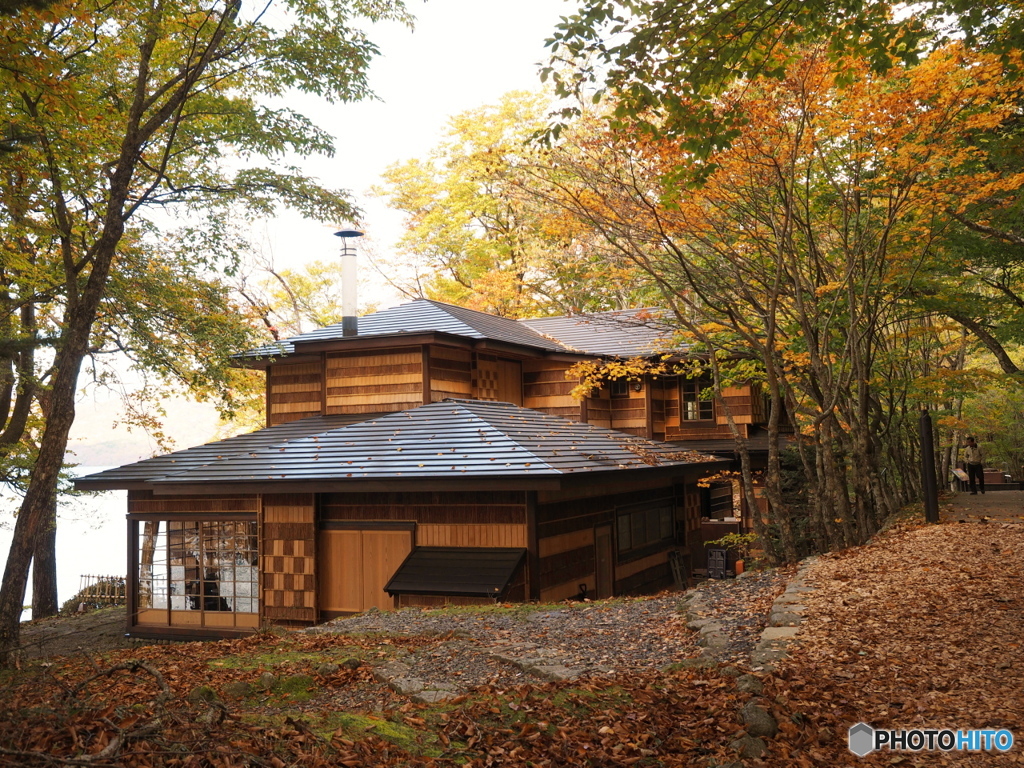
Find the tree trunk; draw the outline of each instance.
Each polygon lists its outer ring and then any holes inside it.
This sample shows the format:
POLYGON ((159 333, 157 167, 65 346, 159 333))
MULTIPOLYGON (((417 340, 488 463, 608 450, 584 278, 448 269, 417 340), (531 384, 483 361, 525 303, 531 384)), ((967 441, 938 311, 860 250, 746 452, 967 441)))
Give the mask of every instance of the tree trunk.
POLYGON ((39 533, 50 518, 68 441, 68 436, 75 419, 75 398, 81 366, 88 350, 88 343, 99 305, 106 287, 116 247, 124 231, 123 221, 112 211, 108 216, 108 225, 96 246, 93 266, 84 290, 77 296, 72 293, 64 320, 65 331, 54 361, 55 372, 49 400, 50 407, 37 458, 16 523, 0 590, 0 668, 12 666, 20 644, 20 620, 30 567, 39 533))
POLYGON ((59 609, 57 586, 56 557, 56 505, 54 497, 50 503, 48 512, 36 537, 32 563, 32 619, 45 618, 56 615, 59 609))
POLYGON ((48 520, 51 503, 57 488, 59 473, 62 466, 69 433, 74 419, 77 378, 85 351, 84 341, 92 324, 90 321, 80 344, 69 343, 57 353, 58 368, 52 391, 52 408, 42 439, 38 457, 26 494, 16 521, 13 537, 0 591, 0 668, 10 666, 14 661, 13 654, 20 646, 20 616, 25 595, 29 569, 39 533, 48 520), (75 347, 81 350, 75 355, 75 347))

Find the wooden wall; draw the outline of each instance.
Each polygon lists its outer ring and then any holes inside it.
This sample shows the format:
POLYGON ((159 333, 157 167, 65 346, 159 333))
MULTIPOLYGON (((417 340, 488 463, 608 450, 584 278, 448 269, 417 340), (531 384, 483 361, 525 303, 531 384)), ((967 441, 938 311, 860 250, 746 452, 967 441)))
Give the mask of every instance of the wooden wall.
MULTIPOLYGON (((594 527, 589 527, 565 533, 542 537, 538 541, 542 601, 558 601, 577 595, 581 583, 587 584, 589 590, 594 590, 596 586, 596 554, 594 544, 594 527)), ((611 514, 604 515, 610 520, 611 514)))
POLYGON ((592 396, 585 399, 584 404, 587 423, 600 427, 607 428, 611 428, 612 423, 611 414, 611 405, 609 392, 606 388, 595 391, 592 396))
POLYGON ((173 519, 177 517, 191 519, 213 517, 222 515, 228 518, 241 514, 256 514, 259 508, 259 496, 255 494, 154 496, 153 491, 143 490, 130 490, 128 494, 128 513, 166 515, 166 519, 173 519))
POLYGON ((468 349, 445 347, 435 345, 429 347, 430 401, 436 402, 449 398, 471 398, 473 391, 473 353, 468 349))
POLYGON ((326 414, 349 414, 394 412, 423 405, 423 347, 415 346, 365 352, 331 353, 326 356, 326 414))
POLYGON ((473 353, 472 395, 473 399, 514 403, 521 406, 523 402, 522 365, 520 361, 499 358, 495 355, 483 353, 473 353))
POLYGON ((321 521, 369 522, 416 521, 415 545, 420 546, 508 547, 526 547, 526 501, 524 492, 411 492, 323 494, 321 498, 321 521))
POLYGON ((322 410, 322 364, 319 359, 306 362, 284 362, 271 364, 267 369, 267 424, 271 426, 320 414, 322 410))
POLYGON ((630 381, 630 385, 627 389, 628 397, 610 397, 612 429, 647 438, 648 416, 647 400, 649 393, 650 382, 645 382, 642 391, 636 393, 630 381))
POLYGON ((674 385, 674 379, 660 378, 649 379, 644 385, 650 388, 650 395, 648 401, 650 409, 649 424, 651 431, 647 437, 656 440, 666 440, 667 408, 668 402, 674 390, 678 398, 678 387, 674 385))
POLYGON ((569 494, 539 494, 536 509, 541 600, 552 601, 567 599, 578 593, 580 584, 586 584, 590 595, 596 590, 596 569, 597 559, 595 529, 604 526, 611 526, 614 557, 613 593, 618 595, 653 591, 669 585, 672 581, 666 553, 676 546, 667 544, 657 552, 619 553, 615 543, 617 510, 645 502, 655 503, 666 498, 674 498, 678 516, 682 515, 681 487, 650 488, 649 483, 644 487, 638 487, 628 492, 615 493, 611 488, 605 495, 595 496, 596 489, 589 489, 589 495, 571 498, 569 494))
POLYGON ((523 406, 577 421, 581 419, 581 403, 569 394, 578 382, 565 379, 565 372, 571 365, 566 362, 538 359, 523 360, 523 406))
MULTIPOLYGON (((673 441, 686 440, 706 440, 729 439, 733 436, 721 405, 715 402, 715 418, 707 420, 682 420, 678 378, 664 379, 665 428, 664 439, 673 441)), ((743 386, 723 389, 723 397, 732 409, 735 422, 740 429, 741 435, 746 436, 749 425, 763 423, 764 419, 762 403, 763 399, 753 386, 743 386)))
MULTIPOLYGON (((762 398, 759 393, 755 395, 754 388, 750 386, 723 388, 722 395, 723 400, 730 406, 734 421, 738 424, 749 424, 758 423, 764 420, 763 415, 762 398)), ((718 424, 727 426, 727 419, 723 410, 716 404, 716 419, 718 424)))
POLYGON ((684 504, 684 523, 686 531, 686 541, 691 560, 691 569, 704 569, 706 565, 706 558, 702 535, 701 516, 702 515, 700 490, 696 483, 685 485, 684 504))
POLYGON ((317 621, 316 582, 317 576, 315 507, 313 494, 264 494, 260 522, 262 610, 264 618, 278 623, 293 624, 312 624, 317 621))

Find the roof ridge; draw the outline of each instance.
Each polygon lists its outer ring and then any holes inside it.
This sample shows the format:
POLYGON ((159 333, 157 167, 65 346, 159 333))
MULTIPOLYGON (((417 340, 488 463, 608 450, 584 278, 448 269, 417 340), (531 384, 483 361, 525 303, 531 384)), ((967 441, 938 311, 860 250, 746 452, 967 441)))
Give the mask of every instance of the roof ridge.
MULTIPOLYGON (((481 403, 489 405, 507 405, 517 409, 528 411, 532 413, 541 413, 530 409, 526 409, 513 403, 502 401, 464 400, 447 398, 436 404, 448 402, 458 405, 475 418, 482 421, 487 427, 505 438, 535 459, 546 468, 555 471, 559 471, 545 459, 543 459, 516 439, 484 420, 463 403, 481 403)), ((419 407, 428 407, 436 403, 432 403, 426 406, 419 407)))
MULTIPOLYGON (((628 445, 658 447, 658 442, 650 439, 632 435, 609 428, 602 427, 585 422, 574 421, 543 412, 535 409, 530 409, 501 401, 468 400, 464 401, 486 406, 497 405, 509 405, 518 410, 525 412, 537 421, 546 422, 552 422, 560 428, 565 430, 565 422, 574 427, 583 431, 598 435, 603 434, 606 438, 619 440, 617 446, 623 449, 629 451, 628 445)), ((506 433, 502 433, 518 446, 532 455, 537 456, 534 452, 506 433)), ((468 412, 472 413, 471 408, 466 408, 468 412)))

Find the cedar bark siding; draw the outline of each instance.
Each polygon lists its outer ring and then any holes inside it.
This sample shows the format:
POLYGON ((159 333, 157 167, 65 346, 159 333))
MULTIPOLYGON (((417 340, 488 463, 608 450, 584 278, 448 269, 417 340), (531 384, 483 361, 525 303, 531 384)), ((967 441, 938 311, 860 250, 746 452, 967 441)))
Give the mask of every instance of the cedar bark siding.
POLYGON ((320 414, 322 410, 323 384, 323 375, 322 364, 318 361, 294 363, 274 363, 267 368, 267 397, 268 427, 320 414))
POLYGON ((435 346, 430 346, 430 380, 431 402, 438 402, 447 398, 471 398, 473 390, 473 353, 468 349, 435 346))
POLYGON ((326 355, 326 413, 331 414, 383 413, 399 411, 422 405, 423 359, 421 346, 363 352, 335 353, 326 355))
POLYGON ((538 359, 523 360, 523 407, 529 408, 576 421, 580 421, 580 403, 569 394, 577 382, 565 379, 565 372, 570 367, 568 363, 538 359))

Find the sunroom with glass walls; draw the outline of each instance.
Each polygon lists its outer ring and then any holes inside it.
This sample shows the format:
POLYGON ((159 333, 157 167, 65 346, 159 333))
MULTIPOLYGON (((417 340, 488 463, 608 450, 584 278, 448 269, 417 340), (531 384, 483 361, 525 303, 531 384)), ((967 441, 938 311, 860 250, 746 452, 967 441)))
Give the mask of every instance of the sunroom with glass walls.
POLYGON ((257 497, 192 499, 176 497, 156 499, 143 492, 131 492, 129 502, 130 551, 131 573, 129 592, 130 625, 159 633, 163 627, 172 635, 175 627, 205 629, 217 634, 231 634, 259 627, 259 589, 258 532, 256 511, 257 497))

